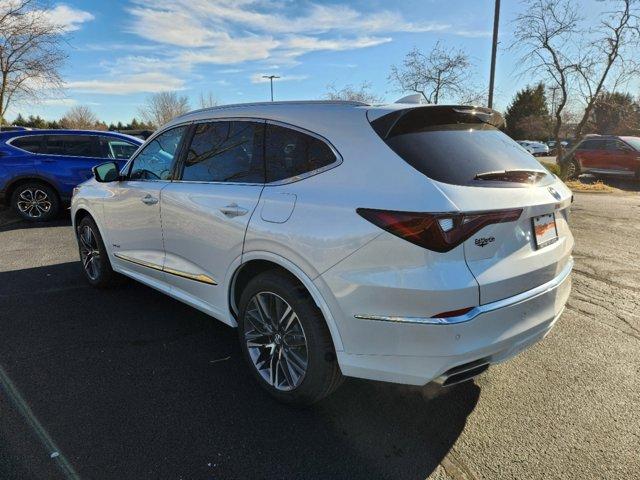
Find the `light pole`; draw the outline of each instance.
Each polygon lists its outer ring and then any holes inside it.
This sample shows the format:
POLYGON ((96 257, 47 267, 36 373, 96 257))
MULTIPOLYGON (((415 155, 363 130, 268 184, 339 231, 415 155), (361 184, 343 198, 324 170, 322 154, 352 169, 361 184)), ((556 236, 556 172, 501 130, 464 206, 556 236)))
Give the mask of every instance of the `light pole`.
POLYGON ((271 101, 272 102, 274 101, 273 96, 273 80, 276 79, 280 78, 279 76, 275 75, 263 75, 262 77, 270 80, 271 101))
POLYGON ((488 108, 492 108, 493 104, 494 83, 495 71, 496 57, 498 41, 499 14, 500 12, 500 0, 495 0, 494 22, 493 31, 492 51, 491 58, 491 65, 489 86, 488 101, 488 108))

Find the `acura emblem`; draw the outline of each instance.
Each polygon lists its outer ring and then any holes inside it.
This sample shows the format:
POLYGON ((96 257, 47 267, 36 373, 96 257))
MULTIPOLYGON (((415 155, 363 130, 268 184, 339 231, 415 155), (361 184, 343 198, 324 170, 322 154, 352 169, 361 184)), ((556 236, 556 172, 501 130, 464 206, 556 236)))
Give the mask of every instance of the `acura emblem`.
POLYGON ((557 200, 559 200, 561 199, 561 195, 553 188, 552 187, 548 187, 548 190, 553 197, 557 200))

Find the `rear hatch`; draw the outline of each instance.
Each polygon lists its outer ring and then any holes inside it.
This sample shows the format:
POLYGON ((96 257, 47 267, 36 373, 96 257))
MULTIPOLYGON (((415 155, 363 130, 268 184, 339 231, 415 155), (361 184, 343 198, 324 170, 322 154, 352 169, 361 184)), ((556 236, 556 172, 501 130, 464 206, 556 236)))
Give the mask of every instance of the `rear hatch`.
POLYGON ((402 159, 431 180, 458 209, 452 213, 452 223, 446 220, 446 212, 429 212, 438 214, 443 231, 456 225, 462 225, 487 212, 519 212, 516 218, 489 224, 474 232, 462 241, 467 265, 479 284, 480 303, 484 304, 512 296, 548 282, 561 272, 569 260, 574 241, 568 228, 568 218, 572 193, 535 159, 514 141, 499 130, 503 118, 497 113, 487 109, 459 106, 423 106, 407 109, 397 110, 374 119, 371 124, 378 134, 402 159))

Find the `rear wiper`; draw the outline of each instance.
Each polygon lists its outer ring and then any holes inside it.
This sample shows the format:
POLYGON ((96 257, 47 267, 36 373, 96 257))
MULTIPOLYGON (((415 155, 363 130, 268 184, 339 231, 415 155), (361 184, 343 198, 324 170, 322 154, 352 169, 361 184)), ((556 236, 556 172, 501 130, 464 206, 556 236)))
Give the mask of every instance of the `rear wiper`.
POLYGON ((474 178, 476 180, 481 180, 504 181, 522 183, 535 183, 546 175, 547 171, 541 170, 517 169, 508 170, 492 171, 476 174, 474 178))

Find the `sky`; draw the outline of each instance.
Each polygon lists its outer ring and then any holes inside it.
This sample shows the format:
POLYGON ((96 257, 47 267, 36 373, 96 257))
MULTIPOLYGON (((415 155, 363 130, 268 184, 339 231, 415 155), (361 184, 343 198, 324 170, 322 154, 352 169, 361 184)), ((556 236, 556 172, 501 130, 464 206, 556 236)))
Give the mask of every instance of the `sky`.
MULTIPOLYGON (((474 81, 481 88, 488 84, 494 0, 366 0, 107 0, 53 0, 52 20, 64 26, 68 59, 61 72, 66 85, 62 92, 44 95, 39 101, 14 105, 8 116, 35 114, 50 120, 60 118, 72 105, 87 105, 105 122, 130 121, 149 95, 164 90, 176 90, 189 98, 193 108, 199 108, 199 95, 211 95, 221 104, 269 100, 269 84, 261 75, 278 75, 274 88, 276 100, 320 99, 324 96, 330 83, 339 88, 368 82, 373 92, 391 103, 404 95, 388 79, 391 65, 399 63, 414 46, 427 52, 439 41, 446 47, 466 50, 473 64, 474 81)), ((537 79, 522 75, 519 69, 519 53, 508 48, 512 43, 513 20, 523 5, 518 0, 507 0, 502 2, 494 108, 504 110, 518 89, 537 79)), ((583 14, 598 16, 594 0, 586 0, 583 14)))

